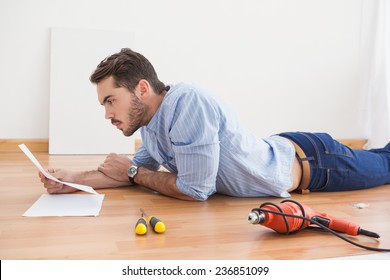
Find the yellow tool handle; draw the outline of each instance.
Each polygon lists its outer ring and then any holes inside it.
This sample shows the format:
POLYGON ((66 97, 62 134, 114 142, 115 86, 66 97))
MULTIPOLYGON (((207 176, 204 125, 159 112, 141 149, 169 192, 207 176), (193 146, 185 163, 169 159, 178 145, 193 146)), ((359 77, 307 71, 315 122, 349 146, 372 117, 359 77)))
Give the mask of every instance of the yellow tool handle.
POLYGON ((166 230, 166 226, 165 225, 162 221, 155 217, 151 216, 149 216, 148 220, 153 229, 156 233, 162 233, 166 230))
POLYGON ((141 217, 137 222, 135 227, 135 231, 137 235, 143 235, 147 233, 147 223, 145 219, 146 218, 141 217))

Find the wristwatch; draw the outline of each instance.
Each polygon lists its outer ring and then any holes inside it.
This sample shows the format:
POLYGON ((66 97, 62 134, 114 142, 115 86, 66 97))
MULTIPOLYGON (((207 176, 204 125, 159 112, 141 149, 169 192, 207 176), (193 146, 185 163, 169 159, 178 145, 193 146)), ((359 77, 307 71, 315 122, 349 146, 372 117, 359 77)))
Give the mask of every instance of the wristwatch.
POLYGON ((128 173, 129 181, 133 184, 131 185, 135 185, 136 184, 134 180, 134 177, 137 175, 138 171, 138 167, 134 165, 130 167, 127 172, 128 173))

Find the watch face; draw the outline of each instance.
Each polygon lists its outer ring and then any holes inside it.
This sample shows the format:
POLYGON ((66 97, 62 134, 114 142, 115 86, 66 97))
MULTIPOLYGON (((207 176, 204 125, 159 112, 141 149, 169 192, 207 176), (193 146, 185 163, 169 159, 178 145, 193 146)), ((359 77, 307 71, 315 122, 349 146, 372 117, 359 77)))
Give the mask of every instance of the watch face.
POLYGON ((128 170, 128 176, 133 177, 137 174, 137 167, 133 166, 128 170))

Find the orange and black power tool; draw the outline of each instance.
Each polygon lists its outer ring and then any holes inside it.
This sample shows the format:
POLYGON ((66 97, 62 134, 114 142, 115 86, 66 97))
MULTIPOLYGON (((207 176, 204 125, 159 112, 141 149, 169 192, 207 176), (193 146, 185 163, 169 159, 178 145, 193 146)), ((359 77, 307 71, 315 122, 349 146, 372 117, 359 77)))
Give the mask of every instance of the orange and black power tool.
POLYGON ((332 232, 343 233, 354 236, 361 234, 370 237, 379 238, 380 236, 376 233, 362 229, 359 225, 340 219, 328 215, 324 213, 315 212, 310 208, 303 204, 293 200, 283 200, 282 202, 277 204, 269 202, 264 203, 258 208, 252 209, 248 216, 248 222, 252 224, 259 224, 272 229, 281 234, 289 234, 297 232, 308 227, 314 227, 328 230, 332 232))

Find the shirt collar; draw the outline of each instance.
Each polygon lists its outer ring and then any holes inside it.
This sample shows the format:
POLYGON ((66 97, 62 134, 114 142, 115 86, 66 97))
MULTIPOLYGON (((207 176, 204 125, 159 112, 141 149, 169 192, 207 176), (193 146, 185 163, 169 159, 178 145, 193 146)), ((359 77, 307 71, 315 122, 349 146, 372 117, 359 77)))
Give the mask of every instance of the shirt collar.
POLYGON ((164 110, 162 109, 166 101, 166 99, 169 95, 172 90, 173 85, 168 85, 169 87, 169 89, 166 94, 163 100, 155 113, 149 122, 146 126, 146 129, 153 132, 157 132, 158 127, 158 123, 161 118, 162 113, 164 110))

